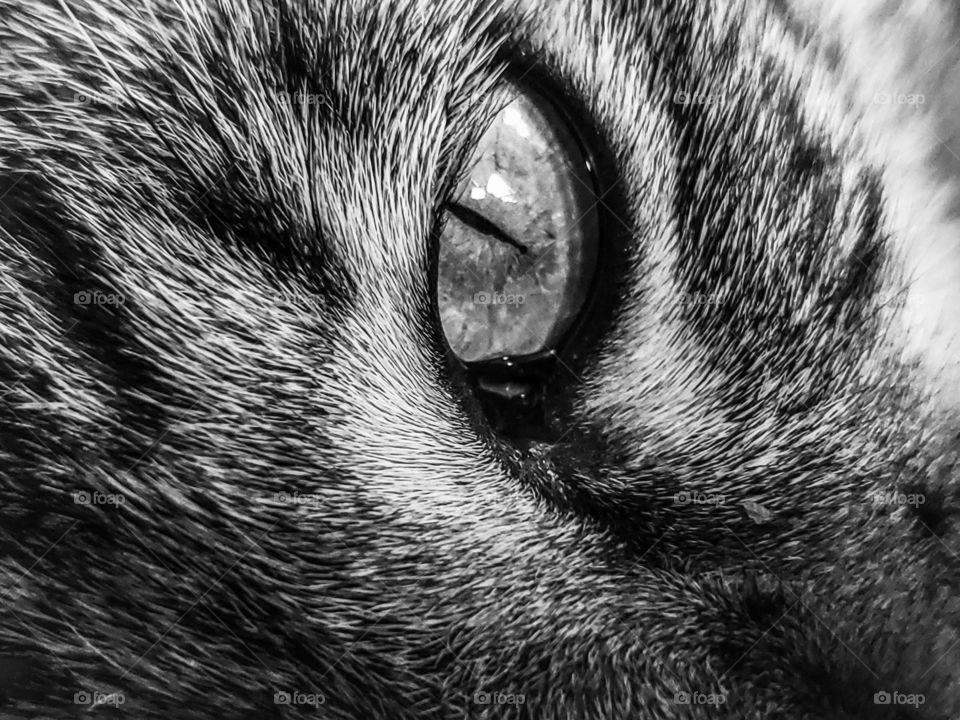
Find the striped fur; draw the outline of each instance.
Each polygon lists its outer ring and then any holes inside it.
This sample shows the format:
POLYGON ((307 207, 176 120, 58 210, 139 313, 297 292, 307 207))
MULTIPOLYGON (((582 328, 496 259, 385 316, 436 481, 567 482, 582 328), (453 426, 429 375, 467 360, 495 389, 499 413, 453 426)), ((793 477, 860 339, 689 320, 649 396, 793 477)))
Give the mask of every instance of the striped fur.
POLYGON ((88 710, 75 695, 93 693, 136 718, 747 718, 957 717, 960 713, 957 345, 956 297, 960 283, 955 162, 929 134, 947 134, 955 98, 939 94, 960 67, 947 31, 956 11, 932 2, 921 14, 896 4, 841 22, 826 2, 497 2, 162 0, 141 6, 110 0, 0 0, 0 379, 0 688, 4 717, 75 717, 88 710), (494 109, 490 92, 502 78, 527 70, 548 79, 593 137, 612 191, 603 199, 617 218, 604 237, 619 261, 607 281, 613 301, 596 320, 596 342, 568 367, 553 418, 566 430, 558 442, 516 449, 489 430, 446 355, 429 282, 442 204, 494 109), (873 66, 856 29, 875 26, 887 53, 873 66), (923 76, 913 46, 919 36, 946 69, 923 76), (920 109, 876 103, 881 92, 928 95, 920 109), (874 704, 878 691, 925 696, 920 707, 874 704), (276 704, 278 691, 323 697, 315 707, 276 704), (875 503, 879 492, 924 497, 924 504, 875 503), (721 705, 677 702, 681 694, 724 697, 721 705), (913 33, 898 34, 891 18, 909 18, 913 33), (115 501, 78 504, 79 491, 115 501), (717 502, 678 504, 679 493, 717 502))

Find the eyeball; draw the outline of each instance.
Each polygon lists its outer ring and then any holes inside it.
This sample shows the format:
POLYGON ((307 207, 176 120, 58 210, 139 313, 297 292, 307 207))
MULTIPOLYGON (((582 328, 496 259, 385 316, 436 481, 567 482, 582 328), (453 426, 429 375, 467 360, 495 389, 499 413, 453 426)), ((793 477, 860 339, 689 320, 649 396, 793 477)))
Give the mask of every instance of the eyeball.
POLYGON ((569 331, 586 300, 595 269, 599 227, 597 192, 587 155, 568 119, 544 96, 531 89, 511 88, 509 101, 504 104, 478 144, 469 169, 452 201, 448 202, 440 241, 437 298, 443 330, 452 352, 465 363, 497 357, 526 355, 553 349, 569 331))

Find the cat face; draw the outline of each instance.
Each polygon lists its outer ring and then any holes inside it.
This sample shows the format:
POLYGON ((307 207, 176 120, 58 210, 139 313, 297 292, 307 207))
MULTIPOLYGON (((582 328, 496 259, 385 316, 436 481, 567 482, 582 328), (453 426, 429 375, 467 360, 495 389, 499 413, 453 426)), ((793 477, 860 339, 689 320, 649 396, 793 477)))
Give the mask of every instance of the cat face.
POLYGON ((948 173, 920 150, 944 98, 903 119, 928 86, 891 60, 868 69, 853 31, 820 7, 756 3, 324 3, 40 3, 0 3, 0 256, 4 261, 3 426, 11 430, 0 444, 1 655, 12 716, 71 717, 81 705, 114 704, 145 718, 285 716, 301 704, 324 717, 800 717, 956 710, 956 366, 949 306, 956 262, 948 173), (496 421, 475 370, 461 362, 444 333, 436 278, 452 210, 484 136, 512 96, 539 97, 580 147, 595 202, 595 267, 576 320, 536 375, 537 413, 521 433, 496 421))

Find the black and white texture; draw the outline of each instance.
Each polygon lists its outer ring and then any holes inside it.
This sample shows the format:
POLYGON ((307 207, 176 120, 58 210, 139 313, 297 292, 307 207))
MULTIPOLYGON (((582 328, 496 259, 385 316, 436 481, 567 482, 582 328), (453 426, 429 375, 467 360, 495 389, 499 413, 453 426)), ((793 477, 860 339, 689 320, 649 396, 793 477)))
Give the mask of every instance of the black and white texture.
POLYGON ((951 718, 960 715, 959 305, 960 285, 957 101, 957 11, 945 3, 884 3, 874 13, 817 3, 673 0, 498 2, 315 0, 123 3, 118 0, 0 0, 0 689, 3 717, 269 718, 951 718), (617 293, 592 345, 569 369, 560 439, 519 449, 492 432, 446 358, 431 278, 443 205, 495 108, 487 99, 516 66, 547 75, 594 136, 614 187, 604 201, 619 220, 607 230, 623 258, 606 281, 617 293), (924 702, 878 704, 883 693, 924 702))

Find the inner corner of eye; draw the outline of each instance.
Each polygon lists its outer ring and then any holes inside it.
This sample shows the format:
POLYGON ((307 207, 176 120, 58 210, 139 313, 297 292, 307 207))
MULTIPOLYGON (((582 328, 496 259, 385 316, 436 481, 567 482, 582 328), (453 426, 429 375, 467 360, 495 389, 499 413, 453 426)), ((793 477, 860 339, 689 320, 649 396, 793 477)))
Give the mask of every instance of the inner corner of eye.
POLYGON ((496 357, 522 355, 555 348, 574 322, 585 301, 595 267, 599 228, 595 183, 576 130, 550 99, 533 90, 513 88, 477 145, 467 174, 444 209, 446 216, 440 242, 437 298, 444 334, 454 354, 463 361, 470 362, 496 357))

